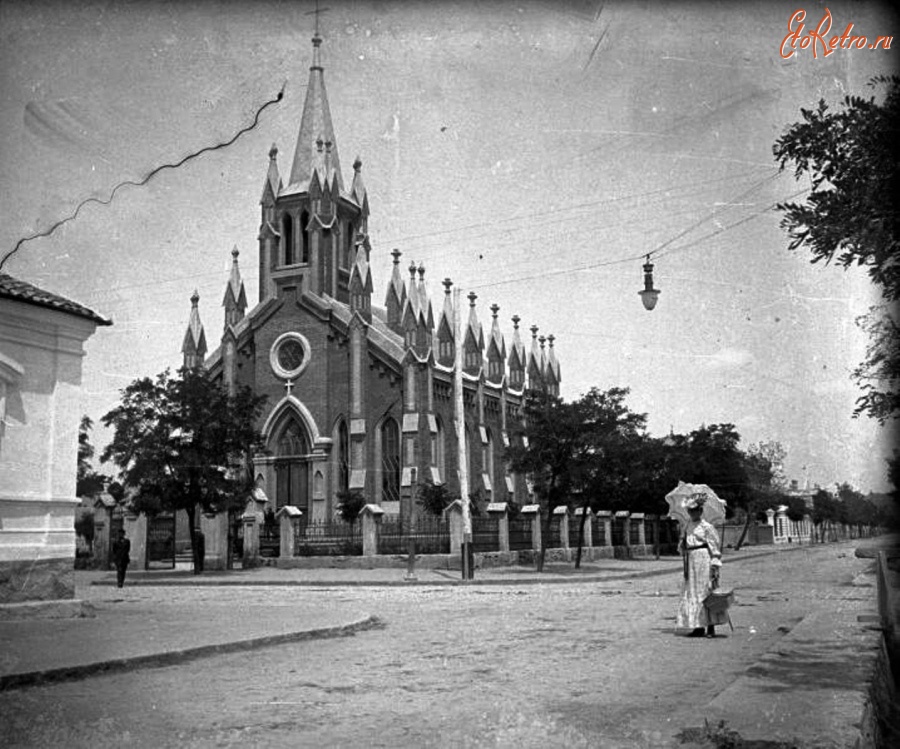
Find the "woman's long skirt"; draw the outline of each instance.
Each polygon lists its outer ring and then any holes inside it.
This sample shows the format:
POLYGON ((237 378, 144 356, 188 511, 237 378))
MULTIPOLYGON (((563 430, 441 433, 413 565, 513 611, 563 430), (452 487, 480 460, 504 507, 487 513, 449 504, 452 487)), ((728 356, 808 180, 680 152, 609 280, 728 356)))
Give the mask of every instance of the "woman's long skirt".
POLYGON ((706 609, 703 602, 711 591, 710 570, 710 555, 706 549, 699 549, 688 552, 687 567, 688 577, 683 582, 682 594, 677 613, 677 626, 695 629, 707 626, 708 622, 706 609))

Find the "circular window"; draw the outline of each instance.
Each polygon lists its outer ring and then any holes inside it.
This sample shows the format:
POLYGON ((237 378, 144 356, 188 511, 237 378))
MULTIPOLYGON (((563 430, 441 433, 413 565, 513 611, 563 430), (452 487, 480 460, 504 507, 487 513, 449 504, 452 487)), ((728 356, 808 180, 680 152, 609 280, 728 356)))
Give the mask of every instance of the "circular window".
POLYGON ((273 370, 278 376, 288 379, 292 379, 298 376, 309 363, 310 355, 309 343, 303 336, 297 333, 289 332, 281 335, 273 344, 270 355, 270 363, 273 370))

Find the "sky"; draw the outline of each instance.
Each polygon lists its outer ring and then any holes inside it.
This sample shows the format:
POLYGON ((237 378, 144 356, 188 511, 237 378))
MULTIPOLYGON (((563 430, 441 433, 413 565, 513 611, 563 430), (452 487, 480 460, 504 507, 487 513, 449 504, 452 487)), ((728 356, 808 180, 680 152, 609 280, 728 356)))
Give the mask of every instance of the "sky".
MULTIPOLYGON (((806 29, 820 25, 824 3, 772 2, 332 2, 319 17, 326 85, 346 184, 358 155, 369 195, 374 301, 383 302, 395 248, 424 268, 437 313, 446 277, 478 298, 478 314, 487 331, 494 302, 509 344, 514 313, 529 327, 555 336, 565 399, 594 388, 628 387, 631 410, 647 414, 650 434, 687 433, 705 424, 734 423, 745 448, 758 441, 778 441, 787 449, 786 476, 812 486, 848 482, 864 492, 888 490, 884 460, 891 455, 890 436, 869 418, 851 418, 858 392, 850 373, 865 357, 867 339, 854 320, 879 300, 862 269, 812 264, 806 251, 791 252, 775 203, 802 198, 809 185, 776 168, 771 146, 787 127, 821 98, 834 105, 846 94, 872 95, 871 76, 896 72, 898 49, 838 49, 827 57, 809 47, 781 50, 794 11, 806 10, 806 29), (651 253, 659 302, 651 313, 641 306, 642 264, 651 253)), ((24 242, 3 268, 14 276, 87 305, 114 321, 86 342, 83 412, 98 423, 131 380, 181 366, 180 350, 195 288, 210 348, 216 347, 223 327, 222 299, 235 245, 251 306, 256 302, 259 202, 273 142, 282 173, 289 172, 311 61, 315 2, 4 2, 0 5, 0 255, 73 213, 86 197, 106 199, 117 184, 234 137, 284 85, 284 98, 228 147, 206 151, 176 169, 161 170, 143 187, 122 187, 108 206, 89 204, 48 236, 24 242)), ((871 38, 897 32, 897 19, 878 3, 828 2, 834 35, 848 26, 871 38)), ((97 425, 93 441, 100 450, 111 436, 97 425)))

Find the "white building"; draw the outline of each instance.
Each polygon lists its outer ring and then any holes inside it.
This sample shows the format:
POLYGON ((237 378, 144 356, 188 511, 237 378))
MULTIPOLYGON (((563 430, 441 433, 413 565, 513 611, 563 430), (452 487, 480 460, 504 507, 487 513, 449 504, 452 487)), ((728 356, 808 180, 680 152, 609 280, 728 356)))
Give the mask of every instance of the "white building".
POLYGON ((0 273, 0 603, 70 598, 74 597, 74 580, 76 485, 78 432, 81 411, 82 360, 85 342, 100 325, 111 325, 111 321, 74 302, 0 273))

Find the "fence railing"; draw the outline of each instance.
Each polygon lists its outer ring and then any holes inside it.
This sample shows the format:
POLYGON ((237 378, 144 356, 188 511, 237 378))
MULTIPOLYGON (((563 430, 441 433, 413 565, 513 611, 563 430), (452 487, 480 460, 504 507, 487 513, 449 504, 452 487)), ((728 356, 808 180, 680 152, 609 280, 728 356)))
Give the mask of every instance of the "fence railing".
POLYGON ((450 554, 450 534, 449 525, 446 519, 433 516, 424 515, 417 518, 414 524, 408 520, 404 520, 399 516, 387 516, 382 518, 378 531, 378 548, 380 554, 407 554, 410 541, 414 541, 416 554, 450 554))
POLYGON ((361 523, 357 522, 352 524, 339 520, 331 521, 317 521, 308 523, 304 526, 299 524, 294 530, 294 548, 296 556, 334 556, 341 555, 345 556, 362 555, 363 546, 362 539, 361 523))
POLYGON ((499 518, 488 516, 474 516, 472 519, 472 547, 474 552, 484 552, 497 551, 499 548, 499 518))
POLYGON ((532 549, 533 543, 532 520, 528 517, 517 517, 509 520, 508 526, 509 530, 509 545, 510 551, 519 551, 532 549))

